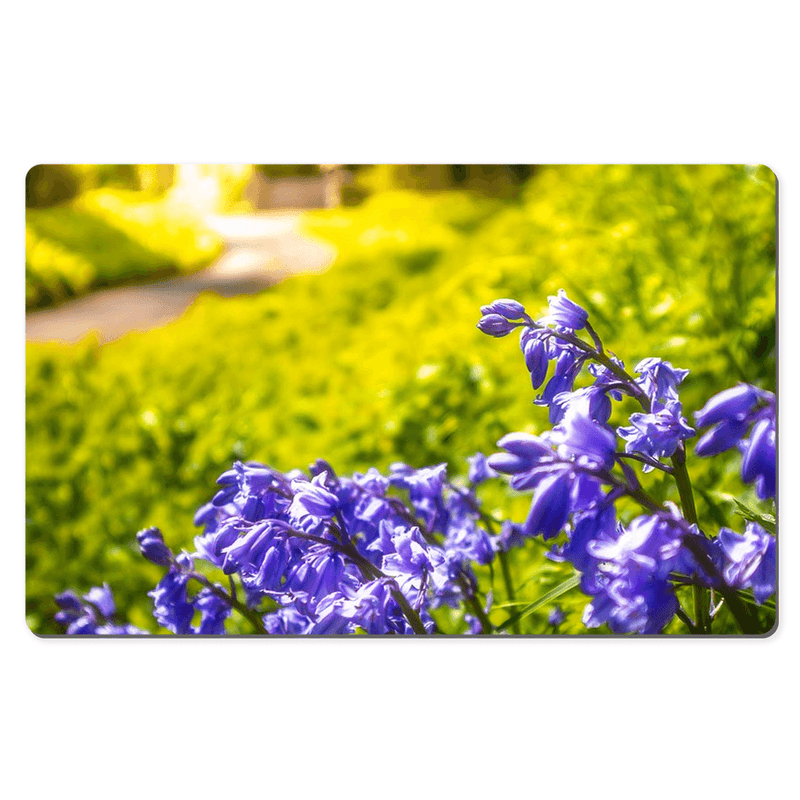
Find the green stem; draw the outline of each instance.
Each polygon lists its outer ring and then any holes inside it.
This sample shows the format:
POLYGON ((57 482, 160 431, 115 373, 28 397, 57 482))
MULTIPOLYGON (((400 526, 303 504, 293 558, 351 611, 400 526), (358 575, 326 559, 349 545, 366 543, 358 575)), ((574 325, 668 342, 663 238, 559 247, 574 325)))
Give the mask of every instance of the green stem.
MULTIPOLYGON (((686 456, 684 444, 680 443, 676 451, 671 458, 673 466, 673 474, 678 490, 684 517, 690 524, 698 525, 698 518, 690 479, 686 465, 686 456)), ((698 634, 707 634, 711 632, 711 620, 709 614, 709 597, 708 590, 696 583, 693 587, 693 599, 696 629, 698 634)))
MULTIPOLYGON (((507 595, 509 602, 513 603, 517 600, 513 587, 507 555, 505 551, 499 549, 498 556, 500 563, 507 595)), ((515 634, 520 634, 521 630, 519 620, 515 620, 512 624, 512 629, 515 634)))
POLYGON ((458 580, 459 585, 464 593, 474 612, 481 624, 482 634, 491 634, 494 628, 483 609, 479 601, 472 592, 467 582, 462 575, 459 575, 458 580))

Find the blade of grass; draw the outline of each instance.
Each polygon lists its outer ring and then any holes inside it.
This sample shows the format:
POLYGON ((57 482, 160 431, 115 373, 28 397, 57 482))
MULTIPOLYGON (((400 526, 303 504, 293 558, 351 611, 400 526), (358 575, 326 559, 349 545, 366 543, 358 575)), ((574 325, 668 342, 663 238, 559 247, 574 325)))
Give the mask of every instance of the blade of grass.
POLYGON ((580 574, 575 574, 551 590, 516 614, 510 617, 495 630, 499 631, 502 630, 518 621, 520 621, 544 605, 579 585, 580 581, 580 574))

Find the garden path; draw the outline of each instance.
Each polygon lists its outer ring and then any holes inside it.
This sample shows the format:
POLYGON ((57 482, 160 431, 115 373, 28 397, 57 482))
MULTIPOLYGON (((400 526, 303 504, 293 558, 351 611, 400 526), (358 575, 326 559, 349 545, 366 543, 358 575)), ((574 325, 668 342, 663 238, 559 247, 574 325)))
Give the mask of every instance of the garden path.
POLYGON ((259 292, 293 274, 321 272, 329 266, 335 255, 334 247, 306 235, 300 228, 301 211, 281 210, 240 215, 209 214, 205 216, 206 223, 223 238, 226 246, 220 257, 206 269, 198 273, 165 280, 99 291, 55 308, 26 314, 26 340, 31 341, 52 341, 75 343, 95 331, 102 343, 119 338, 131 331, 147 331, 180 317, 202 292, 211 291, 225 297, 259 292))

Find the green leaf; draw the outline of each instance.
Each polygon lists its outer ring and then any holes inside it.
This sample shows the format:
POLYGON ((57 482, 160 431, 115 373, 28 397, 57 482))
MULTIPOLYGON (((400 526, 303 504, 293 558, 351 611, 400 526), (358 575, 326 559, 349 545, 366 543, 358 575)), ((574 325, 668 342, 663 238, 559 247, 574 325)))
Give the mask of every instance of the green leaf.
POLYGON ((776 534, 776 523, 775 516, 771 514, 764 514, 747 506, 739 501, 735 499, 733 500, 737 507, 736 513, 743 517, 745 520, 755 522, 762 526, 767 531, 774 535, 776 534))
POLYGON ((512 616, 503 623, 497 627, 496 631, 500 631, 520 620, 528 616, 539 608, 579 585, 580 581, 580 575, 576 573, 553 589, 529 605, 517 614, 512 616))

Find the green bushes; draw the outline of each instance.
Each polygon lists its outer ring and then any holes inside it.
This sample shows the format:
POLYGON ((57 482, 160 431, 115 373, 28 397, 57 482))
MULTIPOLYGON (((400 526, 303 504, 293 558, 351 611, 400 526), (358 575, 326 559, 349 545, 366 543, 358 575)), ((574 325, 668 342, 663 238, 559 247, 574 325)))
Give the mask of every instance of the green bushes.
MULTIPOLYGON (((27 455, 28 615, 33 630, 54 633, 52 593, 70 587, 82 590, 107 579, 135 625, 152 628, 146 596, 160 572, 134 553, 133 534, 146 525, 159 525, 170 545, 191 549, 192 515, 214 493, 214 480, 235 458, 268 462, 285 471, 325 456, 342 474, 402 460, 417 466, 447 461, 452 475, 466 473, 466 457, 479 449, 490 453, 503 432, 547 428, 546 412, 532 404, 533 395, 515 337, 494 341, 475 330, 480 305, 498 297, 516 297, 536 316, 560 285, 587 308, 605 342, 631 366, 651 354, 692 370, 682 394, 687 412, 741 378, 774 389, 774 186, 771 172, 733 167, 565 167, 542 169, 513 206, 463 193, 428 195, 405 192, 379 193, 357 209, 316 212, 308 219, 308 231, 331 240, 340 250, 336 264, 324 275, 295 278, 259 296, 228 300, 205 295, 180 321, 100 347, 89 340, 74 348, 28 346, 27 455)), ((531 602, 565 578, 533 542, 516 560, 514 578, 521 600, 531 602)), ((723 468, 693 459, 689 467, 695 480, 714 479, 715 492, 698 505, 705 520, 730 506, 724 492, 742 493, 734 458, 723 468)), ((503 506, 517 520, 525 513, 526 497, 510 497, 500 482, 484 491, 488 508, 503 506)), ((577 627, 584 598, 575 590, 563 599, 568 615, 562 631, 577 627)), ((526 620, 526 631, 546 630, 546 607, 526 620)), ((666 484, 651 474, 648 489, 665 495, 666 484)), ((633 407, 621 406, 614 421, 620 424, 633 407)), ((498 584, 496 602, 505 602, 498 584)))
POLYGON ((85 293, 91 289, 145 277, 152 278, 194 271, 208 265, 222 250, 220 238, 179 205, 164 198, 143 198, 141 193, 119 189, 105 188, 83 192, 66 204, 43 208, 28 209, 26 216, 26 309, 41 308, 85 293))

